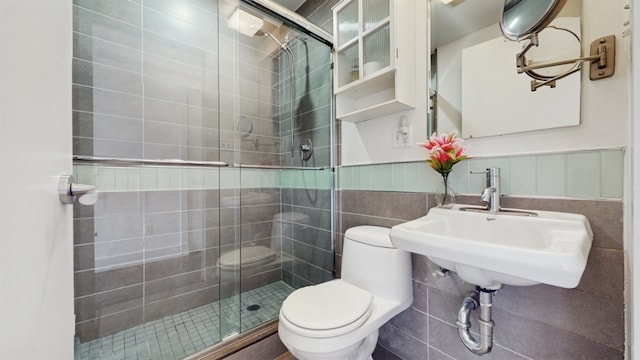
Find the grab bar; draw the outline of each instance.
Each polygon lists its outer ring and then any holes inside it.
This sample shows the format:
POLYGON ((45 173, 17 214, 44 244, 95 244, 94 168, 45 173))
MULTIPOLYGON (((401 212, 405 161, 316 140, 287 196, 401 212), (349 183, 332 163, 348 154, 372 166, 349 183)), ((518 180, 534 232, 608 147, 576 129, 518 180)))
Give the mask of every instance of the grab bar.
MULTIPOLYGON (((183 166, 187 167, 191 166, 196 167, 229 167, 230 163, 217 161, 197 161, 174 159, 145 159, 127 158, 105 157, 83 156, 76 155, 72 157, 74 162, 84 162, 88 163, 112 165, 131 166, 142 166, 146 165, 155 166, 183 166)), ((313 167, 291 166, 261 165, 253 165, 234 163, 230 166, 234 168, 259 169, 282 170, 312 170, 319 171, 329 169, 331 167, 313 167)))
POLYGON ((226 167, 230 165, 226 162, 214 161, 197 161, 174 159, 145 159, 125 158, 105 157, 83 156, 73 156, 73 162, 83 162, 113 165, 121 165, 132 166, 141 165, 164 166, 183 166, 206 167, 226 167))
POLYGON ((232 163, 232 167, 236 168, 257 169, 285 170, 312 170, 319 171, 329 169, 329 167, 314 167, 292 166, 288 166, 266 165, 248 165, 236 163, 232 163))

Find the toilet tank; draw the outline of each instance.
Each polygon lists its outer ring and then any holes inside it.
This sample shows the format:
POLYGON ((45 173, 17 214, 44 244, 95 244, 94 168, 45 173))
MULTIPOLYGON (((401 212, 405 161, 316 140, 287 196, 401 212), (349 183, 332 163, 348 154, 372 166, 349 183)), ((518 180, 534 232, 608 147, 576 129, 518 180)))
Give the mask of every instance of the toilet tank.
POLYGON ((364 289, 376 296, 393 301, 403 302, 412 297, 412 284, 411 253, 398 249, 393 246, 389 237, 389 228, 374 226, 358 226, 348 229, 345 233, 343 243, 342 268, 341 276, 342 280, 364 289))

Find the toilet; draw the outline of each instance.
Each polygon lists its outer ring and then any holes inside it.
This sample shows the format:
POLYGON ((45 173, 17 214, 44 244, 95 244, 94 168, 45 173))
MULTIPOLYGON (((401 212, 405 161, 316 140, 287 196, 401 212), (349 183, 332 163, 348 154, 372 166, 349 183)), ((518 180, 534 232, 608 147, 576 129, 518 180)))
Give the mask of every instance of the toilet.
POLYGON ((301 288, 291 293, 283 303, 280 311, 278 331, 281 340, 293 356, 301 360, 329 359, 356 360, 370 360, 377 342, 379 328, 396 315, 409 307, 413 300, 410 253, 393 247, 389 235, 390 229, 376 226, 359 226, 348 229, 344 234, 342 264, 342 278, 312 286, 301 288))
POLYGON ((293 227, 295 224, 304 225, 309 223, 309 216, 305 214, 297 212, 286 212, 275 214, 272 222, 270 242, 269 247, 258 245, 245 246, 225 252, 219 258, 217 263, 223 278, 227 279, 241 268, 245 277, 261 271, 268 267, 279 266, 290 260, 281 254, 282 242, 282 237, 287 236, 291 237, 293 233, 293 227))

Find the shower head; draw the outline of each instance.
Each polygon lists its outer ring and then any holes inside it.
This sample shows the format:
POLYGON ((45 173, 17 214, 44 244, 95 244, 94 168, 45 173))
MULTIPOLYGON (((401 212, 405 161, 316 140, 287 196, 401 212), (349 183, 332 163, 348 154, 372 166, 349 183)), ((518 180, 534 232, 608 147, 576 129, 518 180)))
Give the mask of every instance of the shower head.
POLYGON ((284 42, 284 43, 277 39, 274 35, 269 32, 265 32, 259 31, 261 32, 256 33, 263 36, 266 36, 273 40, 281 49, 287 52, 291 52, 291 51, 288 45, 288 42, 284 42))
POLYGON ((269 37, 272 40, 283 50, 290 53, 291 51, 288 46, 288 42, 282 42, 272 34, 270 32, 262 30, 264 24, 264 20, 240 8, 237 8, 228 20, 228 27, 245 35, 251 37, 256 35, 269 37))

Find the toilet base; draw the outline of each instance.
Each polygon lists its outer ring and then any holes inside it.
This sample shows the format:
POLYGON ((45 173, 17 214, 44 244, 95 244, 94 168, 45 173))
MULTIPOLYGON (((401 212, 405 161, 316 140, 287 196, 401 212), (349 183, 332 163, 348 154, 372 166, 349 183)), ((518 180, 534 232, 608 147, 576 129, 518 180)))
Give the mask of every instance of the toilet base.
POLYGON ((311 352, 296 348, 287 343, 285 339, 280 338, 291 354, 300 360, 372 360, 372 354, 376 346, 378 338, 378 329, 377 329, 365 338, 352 345, 345 348, 326 353, 311 352))

